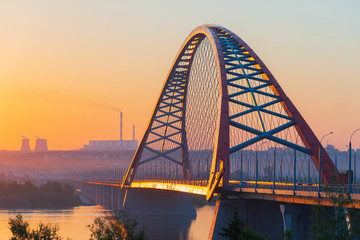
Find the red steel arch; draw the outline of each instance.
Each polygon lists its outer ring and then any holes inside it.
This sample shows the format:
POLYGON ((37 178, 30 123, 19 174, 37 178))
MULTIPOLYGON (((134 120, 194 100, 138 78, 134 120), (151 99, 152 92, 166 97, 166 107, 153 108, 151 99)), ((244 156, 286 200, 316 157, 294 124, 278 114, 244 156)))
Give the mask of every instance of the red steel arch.
POLYGON ((311 157, 318 171, 319 169, 319 149, 321 149, 322 161, 321 167, 321 171, 322 179, 325 184, 331 184, 334 180, 334 175, 335 167, 331 159, 327 153, 322 146, 320 142, 310 127, 295 106, 288 97, 283 90, 275 78, 270 71, 263 62, 253 50, 239 37, 231 31, 223 27, 218 26, 214 27, 227 33, 238 42, 238 44, 244 47, 255 61, 260 69, 264 72, 263 75, 265 79, 268 79, 272 86, 271 87, 274 93, 280 97, 282 101, 281 103, 284 109, 289 117, 293 118, 296 123, 295 127, 301 139, 305 145, 311 152, 311 157))
MULTIPOLYGON (((219 163, 223 161, 223 169, 228 169, 229 163, 229 121, 227 91, 227 86, 225 66, 223 54, 220 42, 212 28, 207 25, 203 25, 193 30, 184 42, 177 55, 168 74, 159 97, 152 116, 150 120, 146 131, 135 154, 128 170, 123 179, 122 187, 126 186, 130 186, 134 178, 138 164, 148 136, 150 131, 150 127, 154 121, 155 113, 159 107, 161 100, 164 95, 166 87, 169 83, 171 77, 175 70, 175 69, 188 46, 194 39, 207 37, 210 41, 214 52, 218 70, 218 78, 220 89, 220 113, 217 120, 217 125, 216 138, 214 146, 213 157, 211 169, 212 175, 215 176, 215 172, 220 168, 219 163)), ((211 181, 210 180, 209 188, 215 189, 214 184, 216 179, 213 176, 211 181)), ((224 177, 224 183, 227 183, 229 179, 227 172, 224 177)), ((201 42, 199 41, 195 47, 201 42)))
MULTIPOLYGON (((215 56, 218 75, 220 101, 215 136, 214 147, 208 189, 207 199, 210 200, 218 188, 219 184, 225 185, 229 184, 230 166, 229 113, 229 105, 228 84, 226 64, 224 53, 226 52, 220 38, 225 36, 235 42, 242 51, 247 52, 250 60, 255 62, 254 68, 260 70, 264 81, 268 81, 268 85, 282 106, 291 122, 291 126, 294 126, 305 147, 299 147, 294 144, 289 143, 288 147, 293 145, 295 150, 307 151, 317 169, 319 169, 319 148, 322 152, 321 177, 323 182, 326 184, 332 183, 335 168, 330 158, 309 126, 291 101, 287 96, 269 70, 261 60, 249 46, 240 38, 232 32, 220 26, 202 25, 193 30, 186 39, 180 49, 169 71, 146 131, 134 156, 128 170, 123 179, 122 187, 126 186, 130 187, 133 180, 148 137, 153 123, 162 100, 166 93, 166 89, 180 64, 184 61, 184 56, 186 56, 187 62, 183 75, 184 81, 182 104, 182 126, 184 127, 186 108, 187 82, 191 68, 193 58, 197 48, 204 37, 209 39, 215 56)), ((184 180, 188 174, 188 164, 184 157, 182 164, 184 180)), ((277 140, 270 131, 264 133, 263 138, 258 138, 257 142, 261 139, 277 140)), ((186 133, 182 133, 182 154, 186 156, 186 133)), ((250 130, 255 134, 260 134, 254 130, 250 130)))

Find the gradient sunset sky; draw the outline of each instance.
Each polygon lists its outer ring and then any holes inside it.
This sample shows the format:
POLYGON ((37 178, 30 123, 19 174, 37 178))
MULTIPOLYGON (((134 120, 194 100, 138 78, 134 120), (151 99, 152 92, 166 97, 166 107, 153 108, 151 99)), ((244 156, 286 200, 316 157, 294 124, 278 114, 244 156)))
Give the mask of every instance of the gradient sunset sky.
MULTIPOLYGON (((136 125, 136 139, 141 140, 161 88, 172 62, 185 38, 197 26, 208 23, 222 25, 243 38, 261 58, 319 138, 331 131, 335 131, 323 143, 335 144, 339 149, 344 149, 352 132, 360 126, 360 78, 358 73, 360 62, 360 1, 331 1, 327 0, 285 1, 204 1, 179 1, 63 0, 0 0, 0 149, 20 150, 21 135, 27 136, 33 149, 36 136, 48 139, 49 149, 77 149, 91 140, 110 140, 119 139, 119 108, 124 112, 124 139, 132 138, 132 124, 136 125)), ((353 137, 353 146, 360 149, 360 132, 353 137)))

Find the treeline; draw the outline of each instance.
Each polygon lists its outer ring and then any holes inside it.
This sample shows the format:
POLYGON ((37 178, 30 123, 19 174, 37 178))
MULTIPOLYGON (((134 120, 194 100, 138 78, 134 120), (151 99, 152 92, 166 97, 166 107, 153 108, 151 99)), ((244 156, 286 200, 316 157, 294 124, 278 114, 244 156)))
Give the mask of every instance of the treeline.
POLYGON ((0 208, 38 208, 42 209, 47 208, 63 208, 80 205, 81 203, 79 196, 75 195, 75 190, 73 186, 69 184, 62 184, 58 182, 54 181, 48 181, 47 183, 37 186, 32 183, 28 181, 23 183, 19 183, 15 181, 0 181, 0 208))

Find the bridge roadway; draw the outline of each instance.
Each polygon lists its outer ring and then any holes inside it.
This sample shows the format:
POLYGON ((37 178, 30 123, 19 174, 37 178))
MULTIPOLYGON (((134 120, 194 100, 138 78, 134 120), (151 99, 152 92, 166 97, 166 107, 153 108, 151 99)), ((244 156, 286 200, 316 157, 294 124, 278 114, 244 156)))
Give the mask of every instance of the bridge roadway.
MULTIPOLYGON (((299 184, 295 186, 291 183, 280 183, 266 182, 244 181, 230 181, 229 186, 223 187, 219 187, 219 191, 221 194, 230 198, 239 197, 243 199, 254 199, 272 201, 287 203, 292 203, 310 205, 334 206, 330 198, 336 196, 335 192, 324 191, 318 192, 319 188, 317 184, 309 185, 301 185, 299 184)), ((149 181, 145 180, 134 180, 131 185, 131 188, 138 189, 152 189, 181 192, 206 196, 208 190, 207 185, 207 181, 192 181, 188 182, 178 181, 169 181, 153 180, 149 181)), ((354 201, 345 207, 360 209, 360 184, 352 184, 352 192, 349 197, 354 201)), ((120 181, 108 180, 86 180, 85 184, 117 187, 121 188, 122 182, 120 181)), ((323 186, 323 189, 332 188, 344 191, 345 186, 323 186)))

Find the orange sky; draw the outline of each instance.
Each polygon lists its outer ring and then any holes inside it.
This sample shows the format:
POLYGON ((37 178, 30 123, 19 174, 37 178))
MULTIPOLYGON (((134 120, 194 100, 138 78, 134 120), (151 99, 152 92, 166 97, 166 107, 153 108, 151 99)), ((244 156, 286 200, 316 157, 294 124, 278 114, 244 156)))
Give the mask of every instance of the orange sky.
MULTIPOLYGON (((136 138, 140 139, 144 131, 169 68, 181 44, 194 27, 206 23, 218 23, 231 30, 244 39, 263 60, 319 138, 331 130, 336 133, 327 138, 328 143, 344 149, 352 131, 360 127, 360 110, 359 103, 360 81, 357 73, 360 51, 360 17, 356 10, 360 8, 358 1, 346 1, 346 5, 338 1, 304 1, 294 4, 287 1, 257 1, 253 3, 248 1, 228 1, 229 7, 217 1, 152 1, 150 5, 147 1, 59 1, 36 0, 32 1, 1 1, 0 6, 0 149, 15 150, 20 149, 21 135, 28 137, 33 148, 36 136, 48 139, 49 149, 77 149, 92 139, 119 139, 119 114, 110 108, 120 108, 124 114, 124 139, 132 138, 132 124, 137 128, 136 138)), ((353 138, 354 147, 360 147, 360 133, 353 138)))

